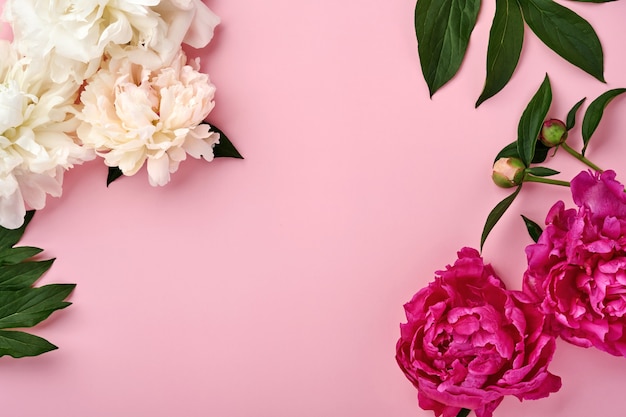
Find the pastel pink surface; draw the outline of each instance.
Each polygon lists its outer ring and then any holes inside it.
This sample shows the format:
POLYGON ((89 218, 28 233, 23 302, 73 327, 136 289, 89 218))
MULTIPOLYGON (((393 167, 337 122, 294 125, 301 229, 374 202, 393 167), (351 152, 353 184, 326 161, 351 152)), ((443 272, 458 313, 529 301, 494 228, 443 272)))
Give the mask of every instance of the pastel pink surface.
MULTIPOLYGON (((477 246, 487 212, 508 193, 491 184, 489 169, 497 151, 516 137, 518 116, 548 71, 555 99, 550 115, 561 118, 582 97, 594 98, 608 89, 626 86, 624 52, 626 3, 566 3, 594 25, 604 45, 607 85, 571 66, 542 45, 528 29, 519 69, 503 92, 474 110, 483 82, 487 40, 494 9, 491 1, 484 2, 461 73, 431 99, 420 73, 413 28, 414 0, 211 1, 207 4, 223 19, 202 62, 219 90, 211 120, 228 134, 246 160, 185 161, 166 188, 150 188, 145 171, 105 187, 106 167, 97 160, 68 172, 61 199, 50 199, 46 208, 37 214, 21 243, 45 248, 47 256, 59 258, 41 282, 77 282, 70 306, 33 331, 60 346, 60 350, 33 359, 0 358, 3 414, 10 417, 207 416, 315 417, 322 416, 432 416, 417 407, 416 392, 395 364, 394 353, 405 302, 432 278, 434 271, 453 261, 461 246, 477 246)), ((626 383, 626 360, 559 342, 552 371, 563 378, 563 389, 545 400, 521 402, 508 397, 497 410, 495 416, 577 417, 614 414, 623 408, 621 391, 626 383)), ((528 237, 519 217, 520 212, 540 222, 556 198, 572 205, 568 190, 529 185, 486 243, 483 254, 511 288, 520 288, 528 237)), ((614 168, 624 183, 625 98, 613 101, 587 153, 601 166, 614 168)), ((570 178, 582 167, 561 154, 553 166, 570 178)), ((579 129, 572 136, 573 144, 580 144, 579 129)))

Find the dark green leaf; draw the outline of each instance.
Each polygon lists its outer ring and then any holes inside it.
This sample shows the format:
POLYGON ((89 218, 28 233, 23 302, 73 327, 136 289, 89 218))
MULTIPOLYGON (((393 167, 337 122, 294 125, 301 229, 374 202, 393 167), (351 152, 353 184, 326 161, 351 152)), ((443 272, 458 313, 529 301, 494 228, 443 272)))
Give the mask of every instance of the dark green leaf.
POLYGON ((572 1, 584 2, 597 3, 601 3, 617 1, 615 0, 573 0, 572 1))
POLYGON ((7 248, 3 250, 0 250, 0 265, 15 264, 19 263, 40 253, 44 250, 34 247, 15 247, 13 248, 7 248))
POLYGON ((0 330, 0 356, 8 355, 17 358, 29 356, 36 356, 58 348, 44 339, 43 338, 19 331, 10 331, 0 330))
POLYGON ((29 287, 43 275, 51 266, 55 259, 50 260, 26 262, 0 266, 0 291, 13 290, 29 287))
POLYGON ((571 110, 568 112, 566 120, 566 128, 568 131, 572 129, 575 125, 575 121, 577 112, 583 103, 586 99, 587 98, 583 98, 573 106, 571 110))
POLYGON ((525 165, 529 166, 535 155, 535 149, 537 145, 539 134, 551 104, 552 98, 551 88, 549 79, 546 73, 544 80, 536 93, 528 104, 521 117, 518 126, 518 130, 517 149, 520 156, 525 165))
POLYGON ((601 43, 591 25, 573 11, 551 0, 517 0, 522 9, 525 21, 534 33, 550 48, 566 60, 603 82, 604 82, 603 69, 603 55, 601 43))
POLYGON ((415 11, 415 28, 418 45, 418 50, 422 72, 428 86, 431 98, 435 92, 455 75, 460 66, 465 54, 471 33, 475 25, 480 5, 480 0, 418 0, 415 11))
POLYGON ((109 167, 108 171, 107 180, 107 187, 114 181, 124 175, 122 171, 117 167, 109 167))
POLYGON ((496 161, 497 161, 501 158, 516 158, 521 159, 517 150, 517 142, 514 142, 504 147, 497 155, 494 160, 494 165, 496 161))
POLYGON ((513 193, 504 199, 495 206, 489 214, 485 223, 481 237, 480 246, 481 251, 486 240, 489 234, 493 228, 502 216, 510 206, 521 190, 522 186, 520 185, 513 193))
POLYGON ((29 288, 13 291, 8 291, 0 290, 0 329, 28 327, 31 327, 44 320, 53 312, 57 310, 62 309, 70 305, 71 303, 63 301, 75 288, 75 284, 53 284, 35 288, 29 288))
POLYGON ((533 167, 528 169, 527 168, 526 173, 539 177, 546 177, 559 174, 560 172, 549 168, 541 167, 533 167))
POLYGON ((32 219, 34 215, 35 211, 33 210, 31 211, 27 211, 25 216, 23 225, 17 229, 7 229, 0 226, 0 249, 4 249, 9 248, 16 244, 20 240, 24 233, 25 229, 32 219))
POLYGON ((518 63, 522 47, 524 34, 524 24, 520 8, 516 0, 496 0, 496 10, 490 32, 488 45, 486 79, 484 89, 476 103, 476 107, 486 100, 499 92, 509 81, 518 63))
POLYGON ((540 141, 537 141, 532 162, 533 163, 540 163, 544 162, 547 158, 547 156, 551 148, 545 145, 540 141))
POLYGON ((218 143, 214 145, 213 152, 215 158, 226 157, 244 159, 243 157, 224 133, 220 129, 213 125, 206 123, 210 126, 210 130, 219 134, 220 138, 218 143))
POLYGON ((536 243, 541 235, 543 230, 542 229, 538 224, 524 216, 525 215, 521 215, 525 223, 528 232, 532 240, 536 243))
POLYGON ((581 153, 584 156, 587 147, 592 136, 599 124, 603 115, 604 110, 609 103, 616 97, 622 93, 626 92, 626 88, 619 88, 610 90, 601 95, 592 102, 587 109, 583 119, 582 128, 582 136, 584 145, 581 153))
MULTIPOLYGON (((498 159, 507 157, 512 158, 516 158, 521 159, 517 150, 517 142, 513 142, 506 146, 499 152, 494 160, 494 164, 498 159)), ((536 146, 532 163, 540 163, 545 161, 549 152, 550 148, 544 145, 542 142, 538 141, 536 146)))
POLYGON ((471 410, 463 408, 462 408, 457 415, 457 417, 467 417, 469 414, 471 410))
MULTIPOLYGON (((40 261, 29 261, 28 259, 40 253, 42 249, 31 247, 13 247, 18 243, 35 212, 30 210, 26 214, 23 226, 14 230, 5 229, 0 227, 0 329, 27 327, 33 326, 45 319, 56 310, 64 308, 72 304, 64 300, 75 288, 75 284, 54 284, 36 288, 30 287, 38 278, 50 268, 55 259, 40 261)), ((0 356, 8 355, 17 358, 28 356, 35 356, 57 348, 46 340, 24 332, 0 330, 0 356)))

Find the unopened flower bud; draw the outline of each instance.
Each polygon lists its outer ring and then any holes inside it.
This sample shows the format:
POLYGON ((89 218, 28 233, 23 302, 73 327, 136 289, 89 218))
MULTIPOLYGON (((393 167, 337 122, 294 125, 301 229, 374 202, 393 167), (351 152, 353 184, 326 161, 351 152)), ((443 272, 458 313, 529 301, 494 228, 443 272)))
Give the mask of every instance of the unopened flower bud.
POLYGON ((493 167, 492 178, 495 184, 504 188, 510 188, 521 184, 523 181, 525 173, 525 166, 522 160, 518 158, 511 158, 507 157, 505 158, 501 158, 496 161, 493 167))
POLYGON ((561 144, 566 140, 568 136, 568 132, 564 123, 557 119, 551 119, 544 122, 541 130, 539 138, 542 143, 548 147, 553 147, 557 146, 561 144))

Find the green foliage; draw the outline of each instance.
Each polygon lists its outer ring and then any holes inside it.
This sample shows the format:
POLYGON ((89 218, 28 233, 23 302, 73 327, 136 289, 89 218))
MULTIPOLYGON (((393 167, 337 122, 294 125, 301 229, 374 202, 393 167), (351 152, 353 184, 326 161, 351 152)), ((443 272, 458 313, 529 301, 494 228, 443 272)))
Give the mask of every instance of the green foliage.
POLYGON ((582 136, 584 145, 581 153, 584 156, 591 137, 600 123, 604 110, 613 99, 626 91, 624 87, 607 91, 594 100, 589 106, 584 116, 582 126, 582 136))
POLYGON ((570 110, 567 115, 566 122, 566 128, 568 131, 572 129, 575 125, 576 119, 576 115, 579 109, 586 99, 587 98, 583 98, 574 105, 570 110))
POLYGON ((123 176, 123 172, 117 167, 109 167, 108 172, 106 186, 107 184, 107 187, 114 181, 123 176))
POLYGON ((462 408, 457 415, 457 417, 467 417, 469 414, 471 410, 463 408, 462 408))
POLYGON ((531 100, 524 111, 520 119, 518 126, 518 130, 517 149, 521 159, 528 167, 533 159, 535 154, 535 150, 540 131, 551 104, 552 96, 550 82, 548 76, 546 75, 540 87, 531 100))
MULTIPOLYGON (((545 161, 549 152, 552 148, 548 147, 541 142, 537 141, 533 156, 532 163, 540 163, 545 161)), ((517 142, 513 142, 503 148, 497 155, 494 162, 503 157, 513 157, 521 159, 517 150, 517 142)))
POLYGON ((481 251, 488 236, 493 228, 515 199, 523 187, 520 185, 513 193, 498 203, 492 210, 489 214, 485 223, 482 233, 481 237, 480 246, 481 251))
POLYGON ((496 156, 494 160, 494 164, 498 159, 507 157, 510 158, 516 158, 521 159, 517 150, 517 142, 512 142, 503 148, 496 156))
POLYGON ((499 92, 507 84, 514 72, 519 60, 522 48, 524 33, 524 23, 520 8, 516 0, 496 0, 496 13, 490 31, 487 55, 487 65, 485 87, 476 103, 476 107, 486 100, 499 92))
MULTIPOLYGON (((621 88, 610 90, 601 95, 590 104, 584 115, 582 126, 582 131, 584 146, 581 153, 577 152, 564 142, 553 148, 547 147, 538 138, 552 101, 552 96, 549 78, 546 74, 545 79, 523 112, 518 125, 518 141, 506 145, 496 156, 494 164, 499 158, 512 157, 522 160, 525 167, 523 182, 539 182, 565 186, 570 186, 569 182, 546 178, 560 173, 552 168, 531 166, 546 160, 550 149, 554 149, 555 154, 559 148, 563 148, 566 152, 596 171, 601 170, 584 156, 584 152, 594 131, 600 122, 605 108, 617 96, 626 92, 626 88, 621 88)), ((511 204, 521 189, 521 185, 514 193, 497 204, 488 217, 481 238, 481 249, 489 233, 511 204)), ((568 113, 565 126, 568 131, 574 127, 577 112, 585 100, 584 98, 574 105, 568 113)), ((531 236, 538 236, 541 232, 541 228, 524 217, 525 222, 531 236)))
POLYGON ((0 227, 0 356, 8 355, 17 358, 28 356, 35 356, 58 348, 42 338, 24 332, 11 329, 32 327, 49 317, 54 311, 65 308, 71 304, 65 300, 75 288, 75 284, 52 284, 39 287, 32 286, 51 266, 54 260, 33 260, 29 258, 40 253, 42 249, 31 247, 13 247, 20 240, 35 211, 31 211, 26 214, 24 225, 18 229, 13 230, 0 227))
POLYGON ((8 355, 17 358, 32 356, 37 356, 46 352, 57 349, 57 347, 46 340, 40 337, 20 331, 10 331, 0 330, 0 356, 8 355))
POLYGON ((517 0, 523 12, 524 18, 529 27, 543 42, 547 46, 569 62, 603 82, 604 78, 603 74, 604 66, 602 46, 594 30, 588 22, 569 9, 551 0, 517 0))
POLYGON ((220 138, 218 143, 213 147, 213 153, 215 158, 226 157, 241 159, 243 159, 243 157, 235 147, 226 135, 220 129, 213 125, 206 123, 210 126, 210 130, 219 134, 220 138))
POLYGON ((532 175, 539 177, 546 177, 556 175, 560 173, 560 172, 549 168, 543 167, 532 167, 527 169, 526 168, 526 173, 532 175))
MULTIPOLYGON (((526 167, 525 173, 527 177, 531 176, 542 177, 554 175, 559 172, 543 167, 530 167, 531 163, 543 162, 546 158, 549 149, 538 141, 538 137, 551 104, 552 98, 551 88, 549 79, 546 75, 541 85, 530 101, 522 114, 518 126, 518 140, 506 146, 496 155, 496 160, 502 157, 517 157, 521 159, 526 167)), ((488 215, 481 237, 480 246, 481 250, 490 232, 510 206, 521 190, 521 184, 513 193, 498 203, 488 215)))
POLYGON ((541 227, 536 223, 523 215, 520 215, 523 219, 526 226, 528 232, 532 240, 536 243, 537 243, 543 231, 541 227))
MULTIPOLYGON (((476 103, 476 107, 503 89, 511 78, 519 62, 524 36, 524 21, 544 44, 566 60, 604 83, 604 58, 601 44, 597 35, 592 26, 583 18, 571 10, 551 0, 496 0, 496 11, 490 31, 486 63, 486 77, 483 89, 476 103)), ((415 29, 422 72, 431 96, 457 73, 465 56, 471 33, 474 29, 481 0, 418 0, 415 9, 415 29)), ((600 3, 605 0, 591 0, 590 2, 600 3)))
POLYGON ((437 90, 451 79, 457 73, 465 54, 471 33, 475 25, 480 5, 480 0, 418 0, 415 10, 415 29, 418 42, 418 52, 423 75, 428 86, 431 97, 437 90))

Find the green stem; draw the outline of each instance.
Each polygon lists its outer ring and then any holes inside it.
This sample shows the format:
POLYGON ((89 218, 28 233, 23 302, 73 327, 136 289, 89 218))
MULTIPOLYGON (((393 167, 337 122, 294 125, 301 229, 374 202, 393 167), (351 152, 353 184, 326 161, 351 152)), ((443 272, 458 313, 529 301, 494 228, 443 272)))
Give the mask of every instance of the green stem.
POLYGON ((570 187, 570 183, 566 181, 552 179, 543 177, 539 177, 526 174, 523 181, 526 182, 535 182, 556 185, 561 186, 570 187))
POLYGON ((471 410, 463 408, 462 408, 457 415, 457 417, 467 417, 469 414, 471 410))
POLYGON ((594 170, 598 172, 603 172, 603 170, 585 157, 583 155, 572 148, 565 143, 562 143, 560 146, 567 152, 574 157, 588 166, 594 170))

